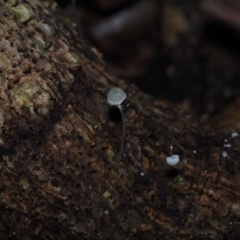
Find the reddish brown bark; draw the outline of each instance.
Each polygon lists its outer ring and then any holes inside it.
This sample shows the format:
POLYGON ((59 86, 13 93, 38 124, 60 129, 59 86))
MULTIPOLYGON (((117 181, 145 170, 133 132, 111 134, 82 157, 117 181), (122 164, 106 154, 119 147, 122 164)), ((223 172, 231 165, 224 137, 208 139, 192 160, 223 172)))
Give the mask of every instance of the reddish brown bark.
POLYGON ((28 3, 0 0, 0 107, 0 121, 1 125, 0 146, 1 155, 0 196, 0 239, 239 239, 240 210, 239 197, 240 193, 239 172, 239 137, 231 138, 231 131, 222 129, 216 130, 203 125, 175 105, 146 96, 134 86, 108 74, 105 70, 101 58, 82 39, 78 38, 75 30, 65 22, 56 4, 50 1, 32 1, 28 3), (121 142, 121 124, 119 112, 108 105, 106 100, 107 92, 114 86, 121 86, 128 95, 123 105, 126 120, 127 132, 124 157, 118 162, 116 158, 121 142), (186 149, 187 162, 182 161, 182 152, 174 147, 174 153, 179 154, 181 161, 175 168, 166 165, 165 160, 170 153, 170 142, 173 137, 186 149), (227 151, 227 157, 222 157, 222 151, 227 151), (224 143, 231 144, 231 148, 224 147, 224 143))

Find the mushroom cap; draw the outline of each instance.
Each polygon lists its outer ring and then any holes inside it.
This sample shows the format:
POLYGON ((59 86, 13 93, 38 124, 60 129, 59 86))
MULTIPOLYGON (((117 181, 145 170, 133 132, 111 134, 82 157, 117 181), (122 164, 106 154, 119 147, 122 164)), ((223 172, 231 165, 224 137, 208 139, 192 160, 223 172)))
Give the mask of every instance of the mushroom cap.
POLYGON ((126 93, 120 88, 119 87, 116 87, 112 88, 109 92, 107 96, 107 100, 110 105, 119 105, 124 101, 126 97, 126 93))
POLYGON ((180 160, 178 155, 173 155, 168 157, 167 156, 166 161, 169 165, 173 166, 178 164, 180 160))

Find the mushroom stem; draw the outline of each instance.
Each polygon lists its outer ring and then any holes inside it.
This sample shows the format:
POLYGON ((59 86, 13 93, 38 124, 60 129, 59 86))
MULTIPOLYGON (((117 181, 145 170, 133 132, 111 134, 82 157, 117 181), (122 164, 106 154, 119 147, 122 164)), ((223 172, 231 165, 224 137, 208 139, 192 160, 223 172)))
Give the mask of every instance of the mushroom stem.
POLYGON ((119 153, 117 157, 120 161, 121 160, 124 150, 124 146, 125 134, 126 130, 125 129, 125 119, 124 114, 122 109, 121 104, 125 99, 126 98, 126 94, 121 88, 115 87, 109 91, 109 92, 107 96, 107 100, 109 104, 114 106, 118 106, 119 109, 121 114, 122 120, 122 141, 119 153))
POLYGON ((121 160, 124 150, 124 143, 126 131, 125 120, 125 118, 121 105, 118 105, 118 107, 120 111, 122 119, 122 140, 119 153, 117 158, 120 160, 121 160))
POLYGON ((186 164, 187 160, 186 156, 186 152, 185 148, 180 145, 175 138, 172 138, 170 149, 171 151, 171 157, 173 154, 173 143, 175 143, 178 148, 183 151, 183 162, 185 162, 186 164))

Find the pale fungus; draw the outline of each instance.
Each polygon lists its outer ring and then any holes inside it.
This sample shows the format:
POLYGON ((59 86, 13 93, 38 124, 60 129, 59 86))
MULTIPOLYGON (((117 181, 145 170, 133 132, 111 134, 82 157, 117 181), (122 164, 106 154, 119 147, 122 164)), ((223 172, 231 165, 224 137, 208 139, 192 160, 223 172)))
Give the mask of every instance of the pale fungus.
POLYGON ((177 140, 173 138, 171 142, 170 150, 171 150, 170 156, 166 157, 166 161, 168 165, 173 166, 177 165, 180 161, 179 155, 175 154, 173 154, 173 143, 175 143, 175 144, 179 149, 183 151, 183 162, 187 162, 186 156, 186 152, 184 148, 176 141, 177 140))
POLYGON ((126 94, 121 88, 115 87, 113 88, 109 91, 109 92, 107 96, 108 103, 111 105, 115 106, 119 106, 126 98, 126 94))
POLYGON ((122 120, 122 140, 120 150, 118 155, 118 159, 121 160, 124 150, 124 142, 126 129, 125 124, 125 119, 124 114, 122 109, 121 104, 126 98, 126 94, 121 88, 115 87, 114 86, 109 92, 107 96, 107 100, 109 104, 113 106, 117 106, 119 109, 121 114, 122 120))
POLYGON ((239 136, 240 135, 236 132, 232 132, 231 137, 234 138, 239 136))
POLYGON ((177 165, 178 164, 180 160, 178 155, 172 155, 166 158, 166 160, 167 164, 171 166, 177 165))

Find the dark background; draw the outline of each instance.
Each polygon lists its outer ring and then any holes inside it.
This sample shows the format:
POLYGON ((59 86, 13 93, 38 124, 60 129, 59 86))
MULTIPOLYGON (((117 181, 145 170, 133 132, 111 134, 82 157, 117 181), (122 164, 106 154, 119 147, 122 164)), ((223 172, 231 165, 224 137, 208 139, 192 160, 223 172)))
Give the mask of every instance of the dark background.
POLYGON ((71 1, 60 0, 59 3, 67 15, 71 17, 76 24, 79 34, 96 47, 106 62, 108 71, 130 82, 134 82, 138 87, 148 94, 180 104, 186 111, 190 111, 204 121, 212 125, 222 125, 238 129, 240 125, 240 116, 239 112, 240 104, 240 83, 239 79, 240 73, 240 5, 238 1, 229 0, 221 1, 216 0, 208 1, 194 1, 189 0, 169 1, 144 0, 140 1, 130 0, 88 0, 77 1, 75 6, 71 6, 71 1))

